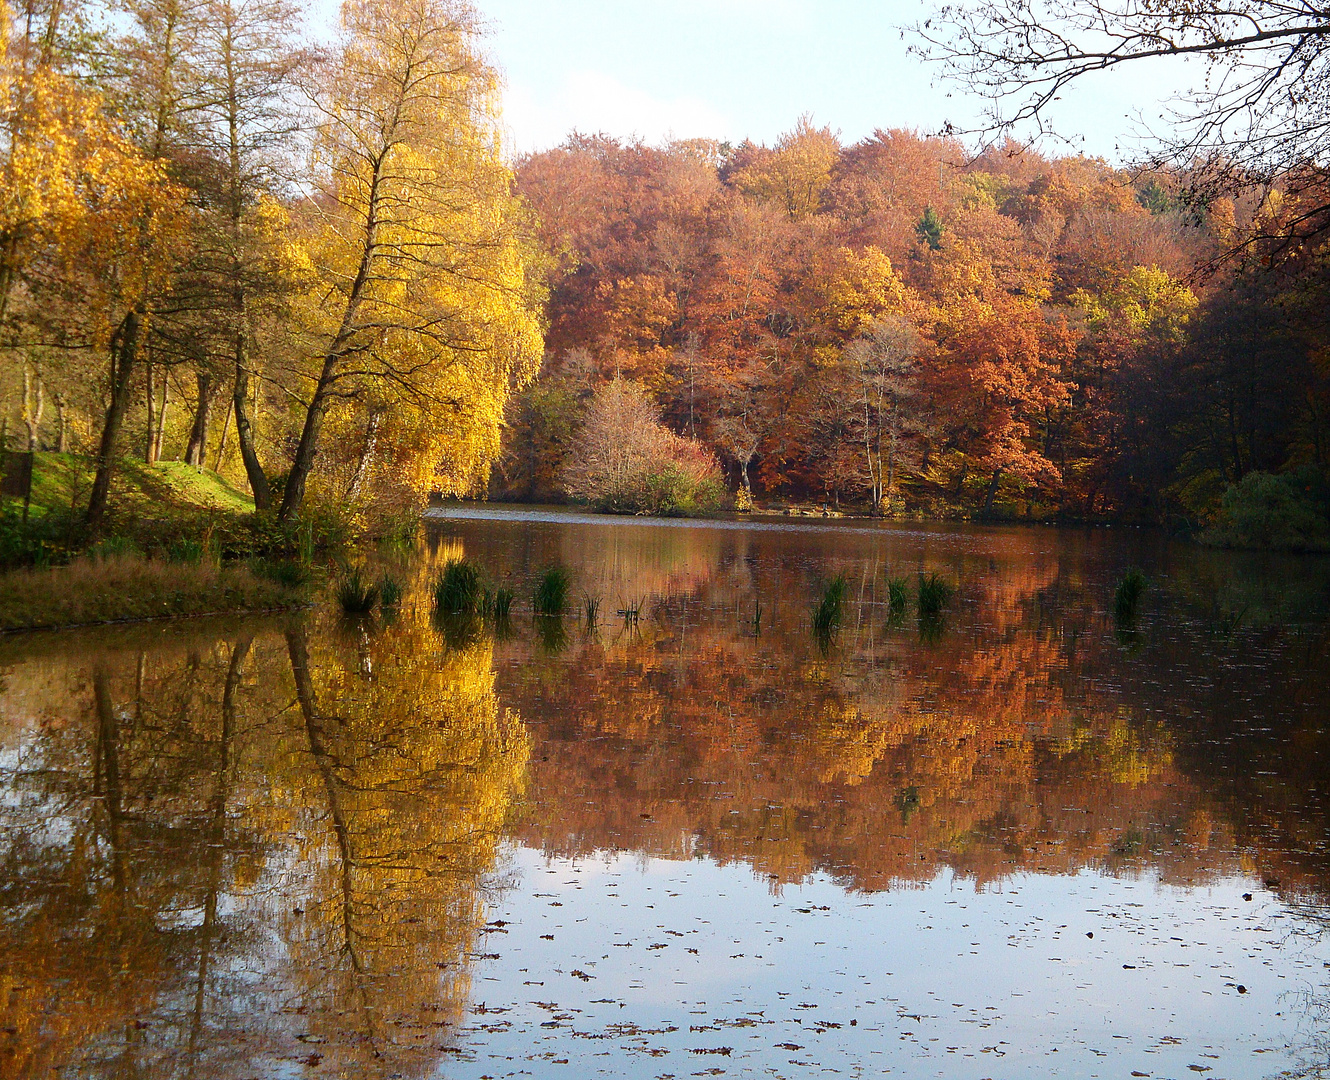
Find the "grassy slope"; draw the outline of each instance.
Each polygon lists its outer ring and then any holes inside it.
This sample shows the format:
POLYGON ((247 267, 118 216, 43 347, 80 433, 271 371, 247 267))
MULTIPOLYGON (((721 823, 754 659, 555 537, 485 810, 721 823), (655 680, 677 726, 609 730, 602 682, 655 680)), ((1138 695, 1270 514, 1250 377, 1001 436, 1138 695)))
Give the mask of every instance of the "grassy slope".
MULTIPOLYGON (((253 510, 252 498, 232 486, 218 474, 178 462, 164 462, 148 465, 140 461, 122 459, 113 474, 110 502, 116 514, 159 517, 174 510, 192 511, 211 510, 245 513, 253 510)), ((71 507, 84 507, 92 483, 93 469, 90 460, 74 455, 40 451, 35 458, 31 513, 39 515, 55 510, 67 512, 71 507)))

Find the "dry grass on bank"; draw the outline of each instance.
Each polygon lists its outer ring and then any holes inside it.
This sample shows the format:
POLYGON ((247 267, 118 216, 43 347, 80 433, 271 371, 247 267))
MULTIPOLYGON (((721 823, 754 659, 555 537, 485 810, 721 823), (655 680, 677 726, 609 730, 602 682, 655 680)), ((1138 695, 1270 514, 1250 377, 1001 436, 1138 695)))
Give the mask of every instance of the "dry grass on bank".
POLYGON ((176 563, 124 555, 80 559, 62 567, 19 570, 0 575, 0 631, 50 628, 145 619, 292 608, 302 603, 298 590, 254 574, 247 568, 238 566, 221 567, 208 563, 176 563))

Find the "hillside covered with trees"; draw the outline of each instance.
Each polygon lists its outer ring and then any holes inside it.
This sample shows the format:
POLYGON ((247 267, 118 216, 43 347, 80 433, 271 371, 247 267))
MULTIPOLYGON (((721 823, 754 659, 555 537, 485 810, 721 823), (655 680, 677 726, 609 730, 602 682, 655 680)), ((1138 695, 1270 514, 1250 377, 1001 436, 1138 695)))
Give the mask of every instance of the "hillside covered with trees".
POLYGON ((774 146, 684 141, 661 146, 583 135, 520 162, 517 181, 558 264, 552 279, 545 367, 511 417, 496 495, 521 498, 557 498, 588 437, 583 421, 601 389, 617 379, 641 386, 668 427, 712 452, 740 499, 823 501, 893 514, 1200 521, 1213 517, 1227 488, 1255 471, 1324 476, 1330 384, 1324 361, 1324 261, 1315 246, 1274 240, 1310 194, 1196 198, 1187 176, 1163 168, 1135 175, 1085 157, 1048 158, 1013 143, 976 157, 958 140, 887 129, 851 146, 804 118, 774 146))

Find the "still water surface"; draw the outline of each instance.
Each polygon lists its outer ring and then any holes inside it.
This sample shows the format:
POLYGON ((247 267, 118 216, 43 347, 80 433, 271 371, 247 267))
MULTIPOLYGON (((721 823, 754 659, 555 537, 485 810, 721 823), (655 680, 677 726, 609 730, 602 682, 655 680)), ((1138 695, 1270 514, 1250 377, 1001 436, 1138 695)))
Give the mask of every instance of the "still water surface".
POLYGON ((1330 642, 1330 563, 1206 552, 1145 534, 1019 529, 653 523, 483 508, 435 518, 417 551, 378 556, 410 583, 400 615, 353 623, 326 609, 296 619, 197 623, 0 639, 0 1075, 19 1077, 689 1077, 693 1076, 1256 1077, 1330 1075, 1330 642), (427 588, 446 560, 463 554, 520 597, 508 626, 432 620, 427 588), (960 586, 942 620, 888 614, 887 579, 934 571, 960 586), (543 569, 569 567, 578 610, 560 620, 532 619, 526 599, 543 569), (850 583, 844 626, 827 639, 811 633, 810 610, 825 581, 843 572, 850 583), (1112 619, 1112 587, 1130 565, 1152 580, 1135 624, 1112 619), (600 598, 598 626, 586 628, 582 596, 600 598), (636 626, 616 613, 641 604, 636 626))

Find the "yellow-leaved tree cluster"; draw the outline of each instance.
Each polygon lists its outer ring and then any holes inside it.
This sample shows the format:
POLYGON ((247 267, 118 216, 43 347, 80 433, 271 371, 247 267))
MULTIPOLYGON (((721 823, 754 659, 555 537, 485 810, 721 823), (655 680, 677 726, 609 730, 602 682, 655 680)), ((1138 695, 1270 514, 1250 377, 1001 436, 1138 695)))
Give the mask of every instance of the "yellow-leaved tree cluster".
POLYGON ((462 493, 483 483, 495 456, 506 398, 533 377, 543 350, 541 262, 502 147, 497 74, 482 52, 479 22, 465 0, 347 0, 334 42, 311 49, 290 0, 23 0, 0 9, 3 52, 0 68, 0 393, 21 407, 5 411, 0 439, 8 448, 86 453, 96 466, 83 506, 94 528, 106 517, 116 462, 133 454, 151 464, 167 456, 228 473, 251 490, 257 508, 290 520, 312 499, 348 510, 412 508, 434 489, 462 493))

